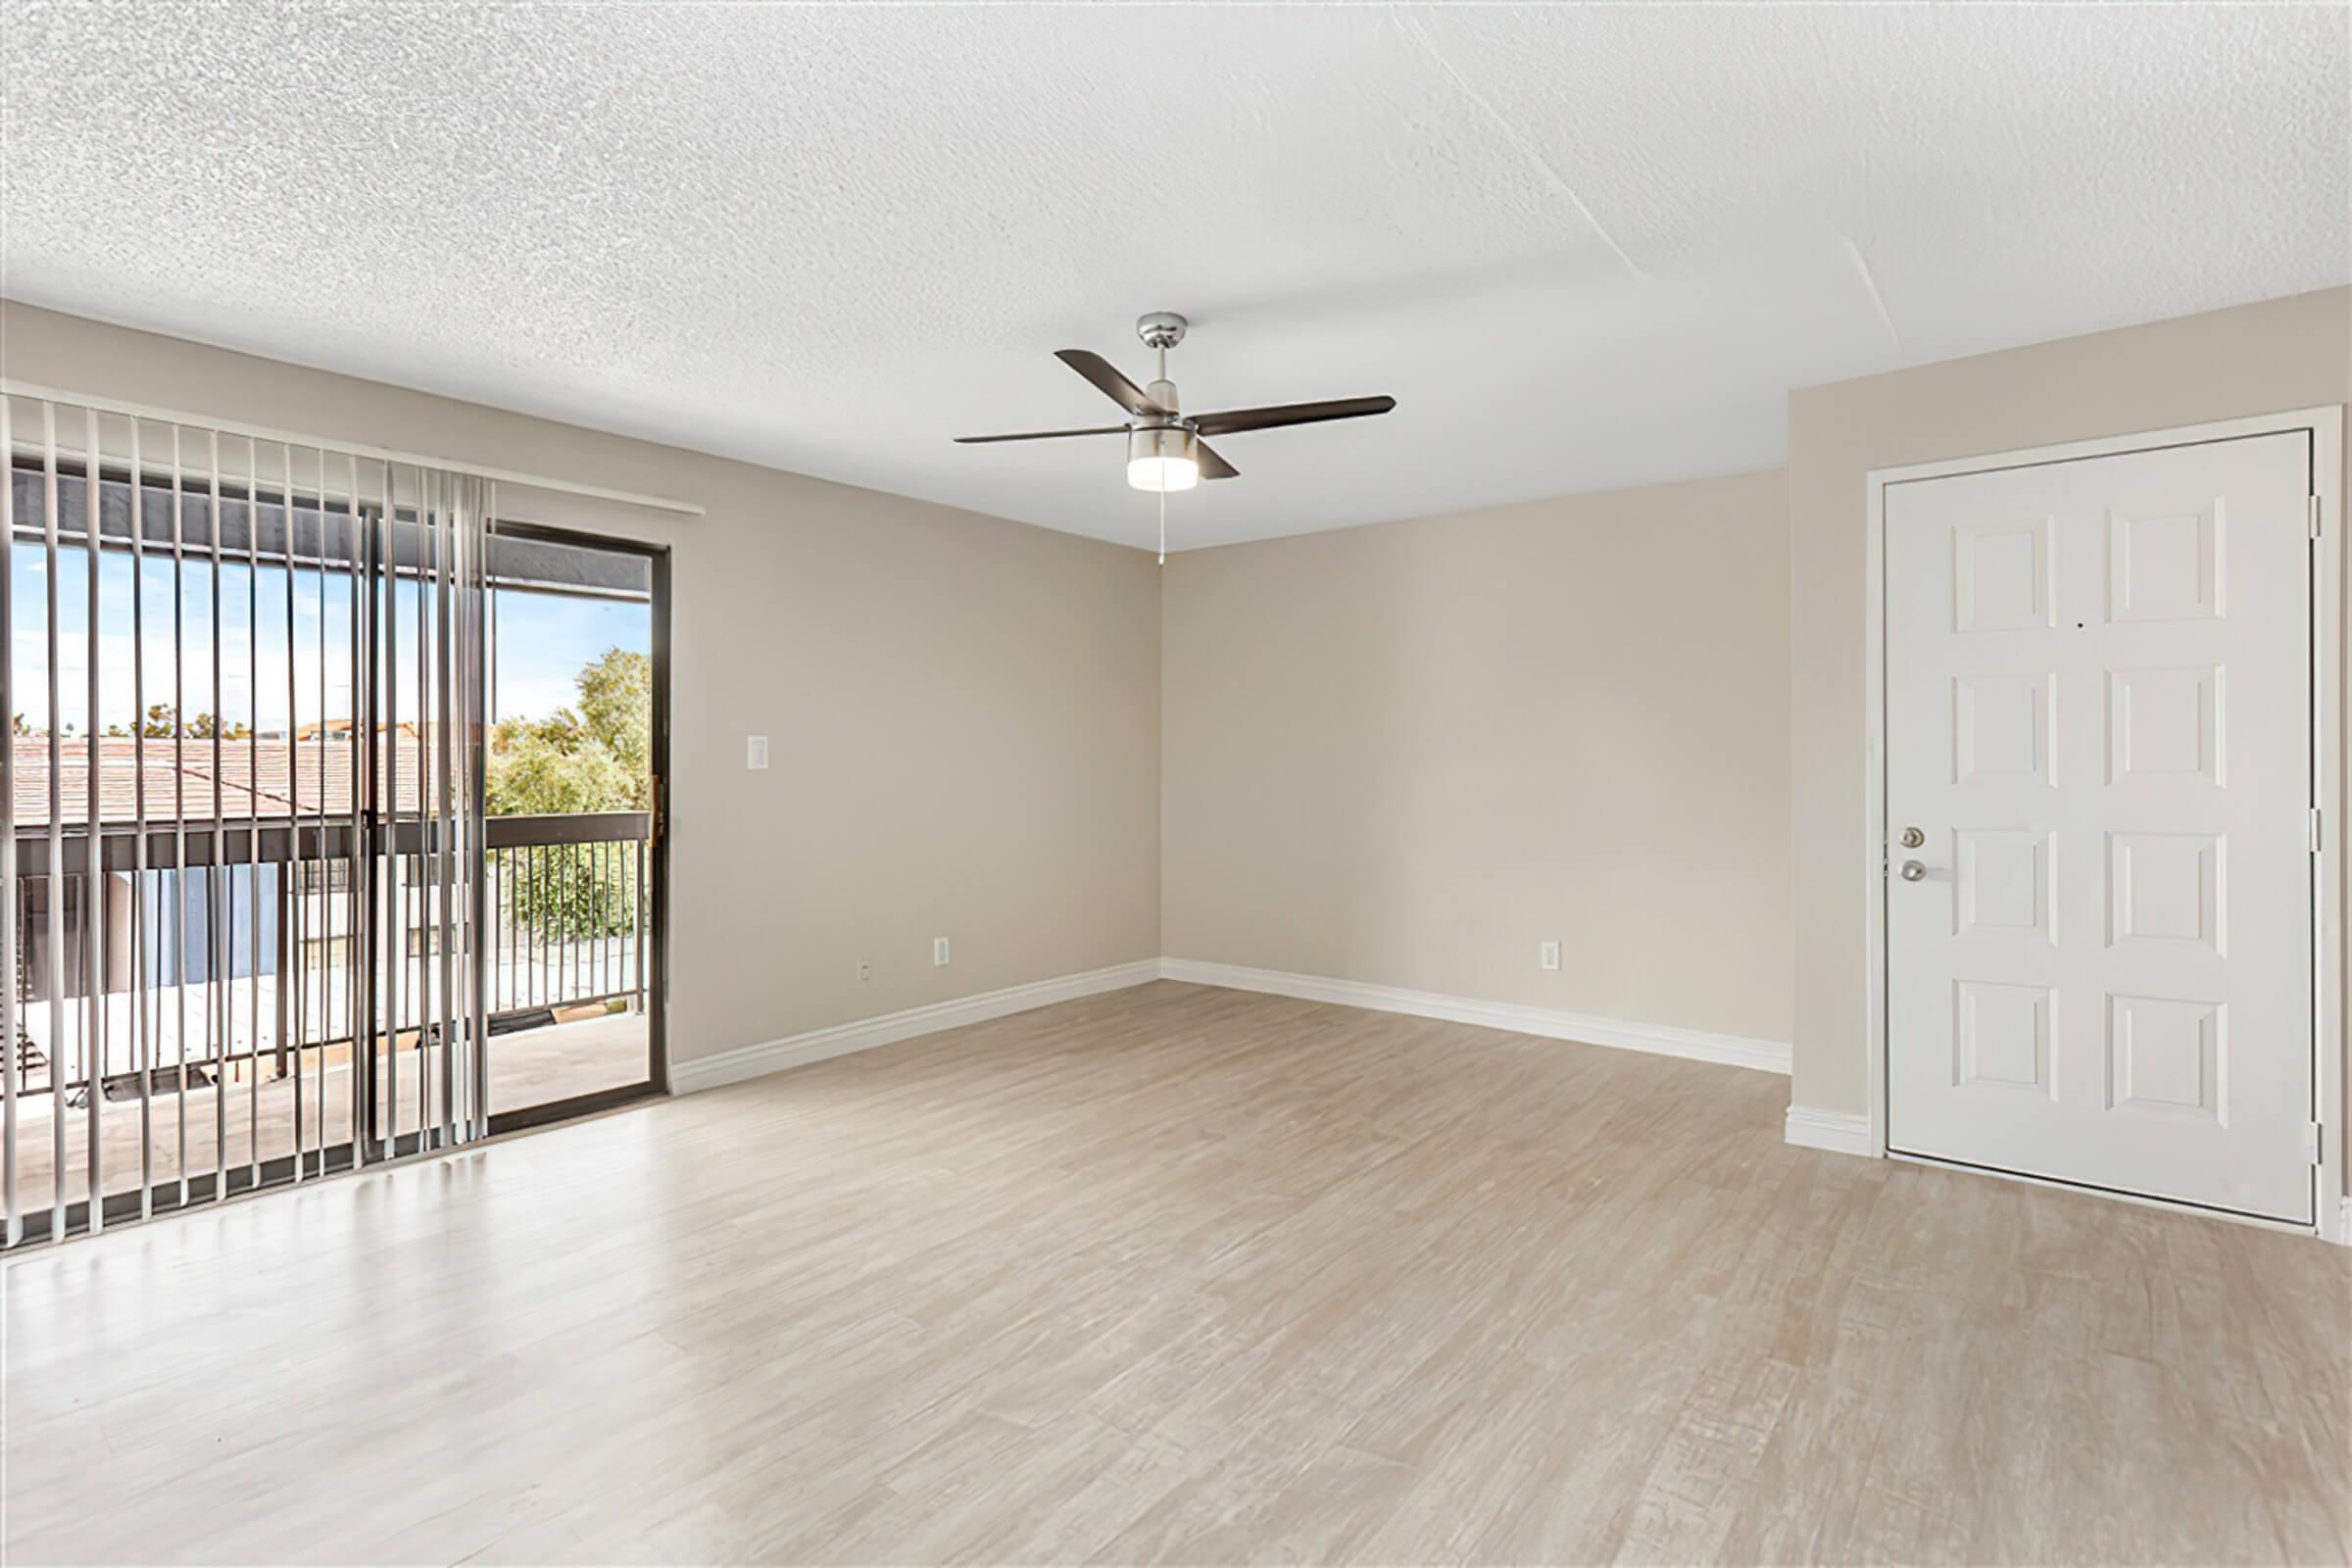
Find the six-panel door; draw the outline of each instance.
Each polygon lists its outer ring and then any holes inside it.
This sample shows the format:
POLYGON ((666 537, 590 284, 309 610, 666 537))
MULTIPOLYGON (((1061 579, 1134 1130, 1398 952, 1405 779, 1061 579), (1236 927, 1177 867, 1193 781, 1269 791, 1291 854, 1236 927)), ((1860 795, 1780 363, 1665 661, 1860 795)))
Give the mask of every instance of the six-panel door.
POLYGON ((2285 1220, 2312 1220, 2313 940, 2311 627, 2307 437, 2288 433, 1897 483, 1886 489, 1887 1142, 1892 1150, 2285 1220))

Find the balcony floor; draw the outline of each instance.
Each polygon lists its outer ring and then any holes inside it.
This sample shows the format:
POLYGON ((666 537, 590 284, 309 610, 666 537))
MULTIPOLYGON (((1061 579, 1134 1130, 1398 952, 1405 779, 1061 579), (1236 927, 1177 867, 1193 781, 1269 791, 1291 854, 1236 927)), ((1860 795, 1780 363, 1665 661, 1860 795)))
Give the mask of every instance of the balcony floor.
MULTIPOLYGON (((167 1091, 152 1096, 148 1108, 148 1145, 154 1181, 161 1187, 177 1181, 183 1130, 188 1176, 211 1175, 219 1162, 234 1170, 253 1161, 257 1137, 262 1160, 284 1157, 296 1150, 297 1106, 294 1076, 276 1077, 264 1057, 258 1084, 240 1067, 223 1087, 190 1085, 183 1121, 180 1096, 167 1091), (216 1144, 216 1109, 224 1102, 225 1109, 216 1144)), ((646 1081, 648 1074, 648 1020, 641 1014, 622 1012, 496 1036, 490 1046, 490 1094, 494 1114, 646 1081)), ((302 1148, 315 1152, 320 1146, 321 1103, 327 1144, 349 1143, 352 1129, 349 1061, 339 1047, 323 1064, 316 1048, 305 1054, 299 1112, 302 1148)), ((53 1096, 22 1096, 18 1107, 19 1213, 38 1212, 52 1203, 56 1130, 52 1124, 53 1096)), ((99 1120, 101 1184, 108 1195, 136 1191, 140 1182, 141 1105, 136 1098, 105 1101, 99 1120)), ((66 1106, 64 1133, 67 1199, 74 1202, 87 1196, 88 1110, 86 1104, 66 1106)), ((420 1080, 414 1045, 402 1052, 396 1071, 400 1128, 411 1132, 417 1126, 420 1080)))

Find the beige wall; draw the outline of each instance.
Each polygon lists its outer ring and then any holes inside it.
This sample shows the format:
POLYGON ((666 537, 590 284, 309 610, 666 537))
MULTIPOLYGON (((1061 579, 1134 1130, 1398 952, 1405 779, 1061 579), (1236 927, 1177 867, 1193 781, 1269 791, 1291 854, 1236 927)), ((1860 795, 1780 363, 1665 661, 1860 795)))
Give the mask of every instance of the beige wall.
POLYGON ((7 304, 0 306, 0 374, 32 384, 703 503, 701 519, 507 491, 506 512, 673 546, 671 1054, 677 1061, 917 1004, 1154 956, 1158 953, 1158 578, 1152 557, 1130 549, 7 304), (771 736, 771 769, 744 768, 744 738, 771 736), (955 963, 931 967, 933 936, 953 938, 955 963), (858 956, 873 960, 871 981, 855 979, 858 956))
POLYGON ((1163 939, 1168 956, 1397 986, 1777 1041, 1788 1039, 1787 530, 1784 477, 1774 471, 1595 495, 1183 554, 1169 559, 1163 602, 1163 939), (1564 944, 1563 969, 1542 971, 1537 949, 1547 938, 1564 944))
POLYGON ((1798 391, 1789 403, 1788 476, 1793 624, 1791 722, 1795 1019, 1793 1102, 1803 1106, 1858 1114, 1866 1110, 1865 952, 1865 474, 1872 469, 2352 401, 2352 291, 2341 288, 1798 391))

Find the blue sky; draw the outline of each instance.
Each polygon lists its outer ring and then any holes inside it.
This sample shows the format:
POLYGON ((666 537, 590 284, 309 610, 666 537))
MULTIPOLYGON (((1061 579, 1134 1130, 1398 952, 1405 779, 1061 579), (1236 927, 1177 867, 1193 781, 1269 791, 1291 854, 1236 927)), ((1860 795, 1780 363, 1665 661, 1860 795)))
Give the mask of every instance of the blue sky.
POLYGON ((576 705, 575 673, 612 648, 651 654, 651 621, 649 605, 502 589, 495 592, 496 668, 493 719, 544 716, 558 707, 576 705))
MULTIPOLYGON (((264 732, 284 732, 290 709, 299 723, 351 714, 349 577, 327 573, 322 617, 318 572, 295 571, 290 612, 286 569, 265 565, 258 570, 259 605, 252 603, 256 573, 224 562, 220 580, 221 652, 220 713, 264 732), (253 668, 249 621, 259 615, 259 668, 253 668), (288 670, 289 612, 296 654, 288 670)), ((650 653, 650 609, 645 605, 498 589, 494 718, 540 716, 575 701, 575 672, 612 647, 650 653)), ((37 730, 47 725, 47 588, 45 551, 20 542, 12 553, 10 708, 37 730)), ((126 554, 109 551, 100 561, 99 726, 130 726, 138 707, 133 678, 133 563, 126 554)), ((89 728, 87 639, 89 565, 85 550, 68 549, 58 559, 60 712, 73 733, 89 728)), ((213 583, 206 563, 182 566, 181 631, 184 707, 190 715, 216 710, 211 659, 213 583)), ((143 584, 146 704, 171 703, 172 675, 172 564, 169 557, 148 556, 143 584)), ((403 714, 416 712, 417 589, 405 581, 399 589, 398 705, 403 714)))

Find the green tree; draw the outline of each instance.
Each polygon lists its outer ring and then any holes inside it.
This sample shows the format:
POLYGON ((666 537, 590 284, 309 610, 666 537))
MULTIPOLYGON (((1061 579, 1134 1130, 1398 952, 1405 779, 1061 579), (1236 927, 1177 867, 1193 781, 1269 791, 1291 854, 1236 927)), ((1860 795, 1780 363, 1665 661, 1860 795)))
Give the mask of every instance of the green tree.
MULTIPOLYGON (((644 655, 613 648, 577 672, 580 710, 560 709, 546 718, 503 720, 492 733, 485 805, 491 814, 561 814, 646 809, 650 797, 651 664, 644 655)), ((502 876, 512 916, 546 936, 584 938, 624 934, 634 928, 639 893, 634 855, 599 854, 592 846, 551 846, 508 853, 502 876)))
POLYGON ((487 806, 491 814, 565 814, 637 808, 627 766, 601 741, 587 733, 568 710, 543 720, 512 720, 500 723, 493 734, 491 758, 487 771, 487 806))
POLYGON ((652 674, 648 655, 613 647, 579 672, 576 681, 580 695, 580 716, 586 731, 620 762, 627 774, 627 808, 646 810, 650 798, 650 725, 652 703, 652 674))
POLYGON ((214 714, 199 711, 189 722, 186 733, 190 738, 235 741, 249 739, 252 732, 244 721, 232 721, 223 728, 214 714))

